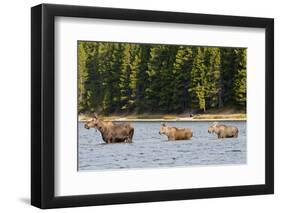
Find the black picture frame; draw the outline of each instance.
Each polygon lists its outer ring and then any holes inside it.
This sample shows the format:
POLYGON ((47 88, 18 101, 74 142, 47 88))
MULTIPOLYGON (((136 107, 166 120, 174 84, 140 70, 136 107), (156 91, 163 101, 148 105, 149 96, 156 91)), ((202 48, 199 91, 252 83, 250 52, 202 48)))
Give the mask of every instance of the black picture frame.
POLYGON ((106 8, 98 7, 74 6, 46 4, 42 4, 31 8, 31 204, 42 209, 51 208, 70 207, 114 204, 148 202, 176 200, 204 198, 216 198, 220 197, 270 194, 274 193, 274 19, 264 18, 200 14, 172 12, 139 10, 106 8), (55 107, 54 62, 55 58, 54 35, 54 21, 57 16, 69 17, 92 18, 119 20, 127 20, 151 22, 174 23, 227 26, 231 26, 257 28, 264 28, 266 33, 265 64, 266 105, 265 152, 265 184, 258 185, 232 186, 208 188, 188 189, 121 193, 103 194, 63 196, 56 197, 54 194, 55 184, 55 163, 54 159, 55 141, 55 107))

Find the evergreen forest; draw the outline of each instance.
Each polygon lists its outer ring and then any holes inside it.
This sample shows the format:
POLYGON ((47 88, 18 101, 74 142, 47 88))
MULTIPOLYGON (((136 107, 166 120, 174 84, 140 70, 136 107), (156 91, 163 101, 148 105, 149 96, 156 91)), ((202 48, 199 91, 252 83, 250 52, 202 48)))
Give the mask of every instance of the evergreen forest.
POLYGON ((231 108, 246 111, 246 72, 247 48, 212 47, 156 44, 124 43, 83 41, 78 41, 77 45, 78 59, 78 113, 88 113, 97 112, 104 115, 115 114, 139 114, 146 113, 179 114, 188 112, 197 113, 201 113, 211 109, 231 108))

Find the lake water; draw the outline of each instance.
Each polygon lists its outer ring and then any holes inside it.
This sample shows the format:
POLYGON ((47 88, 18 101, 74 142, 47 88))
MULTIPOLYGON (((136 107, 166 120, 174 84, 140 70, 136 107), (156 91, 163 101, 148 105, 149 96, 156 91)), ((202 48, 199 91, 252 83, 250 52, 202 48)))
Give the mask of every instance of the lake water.
POLYGON ((179 127, 187 127, 193 129, 193 138, 190 140, 172 141, 168 141, 166 135, 159 135, 160 122, 131 122, 134 127, 135 131, 132 144, 123 143, 109 144, 104 143, 99 132, 94 129, 88 130, 84 128, 84 123, 79 121, 79 137, 78 146, 79 150, 78 157, 78 166, 80 171, 93 170, 141 168, 176 167, 189 166, 197 166, 235 164, 245 164, 247 155, 246 142, 246 121, 236 121, 234 122, 221 122, 221 123, 238 127, 239 131, 239 138, 217 139, 216 134, 209 134, 207 129, 213 122, 168 122, 168 125, 179 127))

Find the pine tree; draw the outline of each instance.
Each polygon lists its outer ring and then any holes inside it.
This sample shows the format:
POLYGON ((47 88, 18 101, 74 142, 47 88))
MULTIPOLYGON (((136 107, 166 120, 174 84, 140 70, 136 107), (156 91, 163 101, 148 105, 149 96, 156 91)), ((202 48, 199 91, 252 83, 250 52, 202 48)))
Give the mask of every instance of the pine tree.
POLYGON ((120 73, 122 62, 122 53, 123 49, 121 44, 119 43, 112 43, 111 46, 111 54, 109 62, 110 63, 110 67, 108 71, 109 73, 107 81, 110 88, 109 90, 111 98, 111 104, 109 108, 109 112, 111 113, 116 112, 120 112, 121 105, 120 107, 120 105, 121 95, 119 87, 120 73))
POLYGON ((232 85, 233 85, 234 75, 234 64, 235 64, 233 48, 223 48, 219 51, 221 51, 221 83, 222 87, 221 88, 222 92, 221 97, 222 95, 223 105, 226 106, 233 106, 234 104, 233 98, 234 96, 232 85))
POLYGON ((86 110, 87 108, 85 101, 86 90, 85 86, 85 82, 88 76, 88 71, 86 68, 87 54, 84 48, 84 43, 82 42, 78 42, 78 112, 82 112, 86 110))
POLYGON ((235 59, 235 71, 233 87, 234 95, 235 102, 241 107, 246 107, 246 82, 246 75, 247 77, 246 70, 246 49, 234 49, 235 59))
POLYGON ((136 110, 135 108, 136 113, 140 113, 148 111, 147 106, 147 99, 145 99, 145 95, 146 95, 145 89, 148 88, 149 83, 148 82, 149 77, 148 74, 148 64, 150 56, 150 45, 142 44, 143 45, 139 45, 139 49, 137 59, 138 57, 139 62, 136 69, 137 70, 136 81, 136 100, 135 104, 136 110))
POLYGON ((101 105, 102 109, 100 109, 103 113, 108 114, 112 112, 112 108, 114 101, 113 92, 112 81, 114 80, 114 76, 112 76, 112 62, 113 44, 111 43, 100 43, 98 50, 99 55, 97 60, 98 62, 98 66, 99 78, 97 78, 96 84, 99 84, 96 86, 99 86, 101 90, 101 99, 102 104, 101 105))
MULTIPOLYGON (((85 73, 84 74, 80 67, 78 71, 78 76, 82 77, 83 79, 84 80, 79 79, 78 88, 83 88, 80 98, 81 98, 79 102, 82 101, 83 104, 79 105, 78 109, 79 107, 84 112, 90 112, 94 111, 95 105, 97 106, 99 104, 98 97, 98 90, 96 87, 98 81, 99 75, 97 65, 97 57, 98 53, 97 48, 98 48, 98 44, 90 42, 79 42, 79 45, 83 46, 85 56, 83 57, 85 58, 84 69, 85 73)), ((80 56, 79 54, 78 60, 80 60, 80 56)))
POLYGON ((173 65, 176 59, 177 49, 178 51, 178 46, 170 45, 164 45, 166 46, 162 47, 161 58, 160 77, 160 82, 159 99, 159 103, 158 107, 162 112, 167 113, 173 112, 173 95, 174 87, 173 89, 174 84, 173 65))
POLYGON ((131 44, 124 44, 122 45, 124 49, 122 56, 122 63, 120 69, 119 84, 120 92, 121 98, 120 96, 121 111, 126 112, 129 108, 129 99, 131 94, 130 93, 130 86, 131 62, 131 56, 130 54, 131 44))
POLYGON ((207 84, 206 73, 206 67, 204 61, 204 48, 200 47, 199 46, 196 50, 195 56, 192 67, 191 72, 191 82, 189 90, 190 93, 192 98, 192 108, 202 110, 205 112, 206 108, 206 99, 205 101, 207 91, 206 84, 207 84))
POLYGON ((206 93, 207 99, 207 104, 209 108, 217 108, 220 103, 220 98, 221 92, 220 94, 221 88, 221 81, 220 83, 221 75, 220 77, 221 70, 220 65, 221 61, 220 54, 220 49, 218 48, 207 48, 206 51, 205 55, 206 67, 206 74, 207 84, 205 88, 206 88, 207 94, 206 93))
POLYGON ((160 71, 162 63, 161 57, 162 51, 161 45, 152 45, 151 49, 150 50, 150 57, 148 63, 148 69, 146 73, 147 73, 148 77, 148 84, 145 90, 145 100, 147 104, 147 110, 151 111, 152 113, 158 110, 160 110, 159 109, 158 105, 160 100, 159 96, 159 91, 161 90, 161 86, 160 71))
POLYGON ((173 65, 173 74, 174 78, 173 85, 173 90, 172 103, 173 107, 176 112, 181 113, 191 107, 190 103, 191 99, 188 90, 190 82, 190 77, 193 61, 193 55, 192 48, 183 46, 179 46, 174 64, 173 65))
POLYGON ((132 61, 130 67, 130 73, 129 77, 130 83, 129 82, 130 96, 128 101, 128 105, 129 111, 134 111, 136 107, 137 91, 137 81, 139 66, 141 61, 140 52, 140 46, 135 44, 131 46, 131 54, 132 61))

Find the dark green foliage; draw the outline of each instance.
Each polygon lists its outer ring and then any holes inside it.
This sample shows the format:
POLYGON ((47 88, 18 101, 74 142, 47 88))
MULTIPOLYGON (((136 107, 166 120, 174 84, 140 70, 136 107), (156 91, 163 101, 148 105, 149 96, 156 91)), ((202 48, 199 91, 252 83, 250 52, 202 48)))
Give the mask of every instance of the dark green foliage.
POLYGON ((234 92, 234 100, 236 104, 237 102, 240 106, 245 108, 246 106, 246 87, 247 89, 246 80, 247 75, 246 70, 246 50, 244 49, 236 49, 234 50, 235 58, 235 68, 236 72, 234 76, 233 90, 234 92))
POLYGON ((189 89, 190 94, 192 98, 191 101, 192 105, 192 109, 193 108, 205 111, 206 109, 207 85, 208 87, 207 76, 208 68, 204 59, 205 53, 206 52, 205 48, 199 47, 194 49, 195 54, 192 66, 191 73, 191 79, 189 89))
POLYGON ((183 112, 187 109, 191 108, 191 98, 188 89, 190 87, 191 81, 191 73, 193 61, 194 60, 193 55, 192 48, 183 46, 179 46, 178 49, 173 65, 173 79, 174 77, 172 84, 173 84, 172 89, 173 87, 172 104, 173 108, 178 112, 183 112))
POLYGON ((218 109, 222 107, 228 107, 237 108, 245 110, 246 106, 246 48, 238 48, 197 47, 193 46, 148 44, 113 43, 105 42, 86 42, 80 41, 78 44, 78 109, 79 113, 84 113, 96 111, 103 114, 120 113, 178 113, 204 111, 211 109, 218 109))

